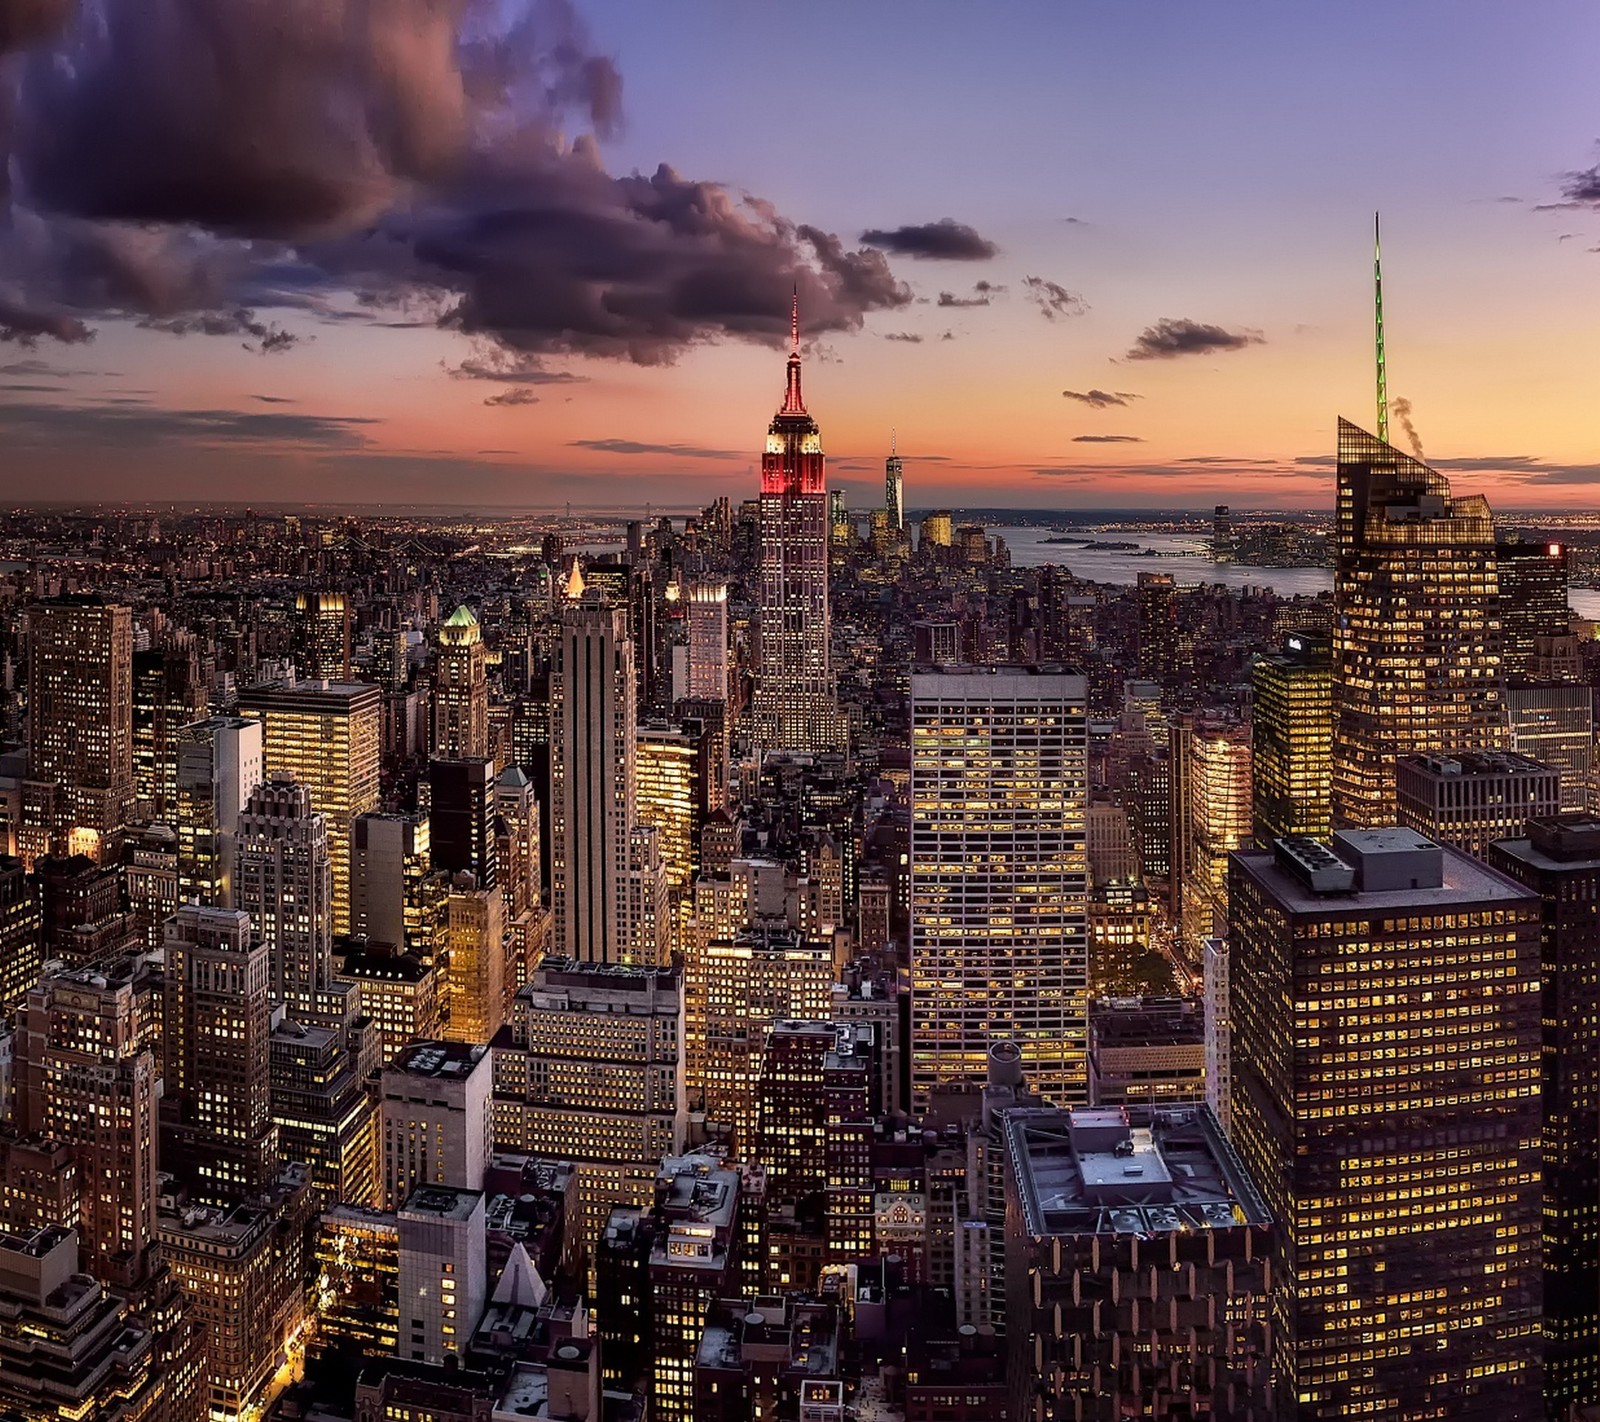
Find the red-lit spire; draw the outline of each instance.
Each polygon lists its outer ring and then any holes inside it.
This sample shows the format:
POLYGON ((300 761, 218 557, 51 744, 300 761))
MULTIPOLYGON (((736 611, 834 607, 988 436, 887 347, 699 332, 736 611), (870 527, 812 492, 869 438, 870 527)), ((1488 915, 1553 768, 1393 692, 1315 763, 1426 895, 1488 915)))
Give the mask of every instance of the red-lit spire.
POLYGON ((791 350, 787 364, 786 394, 780 415, 802 415, 806 413, 801 390, 801 362, 798 329, 798 294, 796 285, 792 294, 791 317, 791 350))

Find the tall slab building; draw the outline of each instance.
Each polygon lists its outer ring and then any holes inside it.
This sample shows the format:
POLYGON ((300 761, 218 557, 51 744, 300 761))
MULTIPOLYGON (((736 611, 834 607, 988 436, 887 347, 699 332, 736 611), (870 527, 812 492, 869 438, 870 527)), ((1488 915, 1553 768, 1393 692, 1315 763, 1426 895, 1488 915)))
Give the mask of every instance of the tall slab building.
POLYGON ((1334 823, 1363 828, 1395 823, 1395 760, 1410 753, 1504 748, 1507 735, 1501 685, 1501 633, 1495 533, 1491 511, 1482 496, 1454 497, 1444 476, 1342 418, 1338 425, 1337 526, 1334 641, 1332 806, 1334 823))
POLYGON ((1055 1104, 1081 1104, 1086 1098, 1087 1016, 1087 715, 1085 678, 1015 666, 940 670, 912 675, 912 815, 911 842, 912 1088, 920 1104, 938 1083, 985 1077, 990 1046, 999 1040, 1017 1043, 1029 1085, 1055 1104))
POLYGON ((797 309, 792 322, 784 402, 770 423, 762 459, 760 500, 759 671, 755 696, 755 741, 762 750, 817 751, 837 748, 841 736, 830 666, 829 559, 829 509, 820 429, 803 404, 797 309))

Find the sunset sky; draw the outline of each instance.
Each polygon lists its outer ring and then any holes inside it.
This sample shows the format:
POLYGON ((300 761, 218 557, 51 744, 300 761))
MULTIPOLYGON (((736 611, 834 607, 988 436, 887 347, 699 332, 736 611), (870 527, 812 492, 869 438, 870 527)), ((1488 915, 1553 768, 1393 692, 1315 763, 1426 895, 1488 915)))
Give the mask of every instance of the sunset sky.
POLYGON ((357 0, 99 0, 46 33, 41 0, 0 0, 0 153, 10 151, 10 217, 0 184, 0 497, 19 500, 162 500, 676 508, 752 494, 764 426, 781 396, 790 285, 801 284, 808 404, 822 427, 832 482, 872 502, 893 427, 906 462, 908 505, 1326 507, 1335 416, 1373 422, 1371 224, 1382 209, 1391 396, 1406 400, 1427 458, 1500 508, 1600 506, 1600 9, 1590 0, 1159 0, 945 3, 941 0, 584 0, 576 6, 393 0, 382 24, 357 0), (229 17, 197 36, 195 10, 229 17))

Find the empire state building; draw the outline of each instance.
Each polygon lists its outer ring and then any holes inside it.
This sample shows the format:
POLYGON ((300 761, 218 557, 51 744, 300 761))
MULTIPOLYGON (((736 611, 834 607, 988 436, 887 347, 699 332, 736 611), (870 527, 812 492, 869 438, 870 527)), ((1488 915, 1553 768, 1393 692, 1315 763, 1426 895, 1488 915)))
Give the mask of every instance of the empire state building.
POLYGON ((797 301, 792 312, 791 337, 784 402, 769 426, 761 467, 759 669, 754 708, 756 746, 762 751, 816 752, 843 748, 830 665, 830 627, 828 573, 828 500, 820 433, 802 398, 797 301))

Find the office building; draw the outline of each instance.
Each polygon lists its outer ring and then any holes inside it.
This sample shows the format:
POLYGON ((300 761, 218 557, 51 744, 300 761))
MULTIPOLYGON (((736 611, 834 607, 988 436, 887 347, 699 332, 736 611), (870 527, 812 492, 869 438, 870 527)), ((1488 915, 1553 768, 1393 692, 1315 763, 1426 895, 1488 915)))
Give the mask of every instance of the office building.
POLYGON ((134 804, 140 819, 164 821, 173 813, 176 782, 177 739, 180 729, 206 716, 206 698, 193 648, 166 648, 132 653, 132 728, 134 804))
POLYGON ((913 674, 911 681, 912 789, 911 863, 912 1079, 914 1101, 922 1104, 935 1084, 984 1076, 992 1043, 1015 1041, 1029 1082, 1049 1100, 1082 1102, 1086 1090, 1087 970, 1085 811, 1087 795, 1086 687, 1083 677, 1001 667, 913 674))
MULTIPOLYGON (((176 910, 179 901, 178 842, 176 832, 167 824, 151 824, 131 826, 124 838, 121 865, 129 935, 152 954, 160 947, 164 923, 176 910)), ((0 926, 0 939, 5 930, 0 926)))
POLYGON ((1141 571, 1137 582, 1138 642, 1137 668, 1140 676, 1166 687, 1177 677, 1179 665, 1176 581, 1171 574, 1141 571))
POLYGON ((1015 1109, 1004 1115, 1006 1246, 1010 1411, 1012 1418, 1226 1418, 1257 1422, 1295 1413, 1273 1411, 1270 1305, 1275 1283, 1274 1222, 1259 1190, 1203 1105, 1179 1108, 1015 1109))
MULTIPOLYGON (((20 1141, 43 1137, 65 1145, 73 1186, 54 1218, 78 1231, 83 1267, 103 1283, 126 1289, 145 1281, 156 1227, 157 1115, 161 1081, 152 1049, 142 1036, 143 992, 135 958, 93 968, 52 974, 28 990, 15 1024, 11 1126, 20 1141)), ((4 1194, 28 1193, 18 1180, 6 1178, 4 1194)))
POLYGON ((34 861, 35 880, 43 918, 43 955, 46 962, 58 960, 71 968, 90 965, 119 956, 137 941, 136 931, 123 908, 121 876, 115 863, 99 863, 83 854, 66 857, 47 855, 34 861))
POLYGON ((1223 504, 1214 506, 1213 517, 1213 529, 1211 543, 1211 560, 1218 563, 1229 563, 1234 561, 1235 542, 1230 506, 1223 504))
POLYGON ((296 615, 298 638, 296 669, 303 678, 338 682, 349 681, 351 676, 351 608, 346 594, 340 591, 310 590, 296 594, 296 615))
POLYGON ((488 1043, 499 1029, 505 1016, 506 952, 502 895, 497 888, 477 888, 469 874, 456 877, 447 901, 448 949, 439 980, 442 1037, 449 1041, 471 1045, 488 1043))
POLYGON ((649 858, 655 837, 637 835, 636 693, 632 651, 622 610, 587 601, 563 611, 558 669, 552 679, 552 886, 555 951, 583 962, 650 964, 657 961, 656 934, 667 925, 656 921, 655 906, 664 893, 659 861, 649 858))
POLYGON ((1333 698, 1332 810, 1335 824, 1362 827, 1388 826, 1396 821, 1395 761, 1410 753, 1502 748, 1506 735, 1502 694, 1500 603, 1492 514, 1482 496, 1454 497, 1444 476, 1343 420, 1339 423, 1333 698))
POLYGON ((1236 853, 1231 868, 1232 1139, 1282 1233, 1284 1276, 1274 1326, 1280 1414, 1312 1419, 1443 1417, 1500 1421, 1541 1416, 1540 1259, 1540 901, 1534 893, 1453 848, 1436 845, 1407 828, 1337 831, 1332 849, 1314 840, 1281 840, 1274 850, 1236 853))
POLYGON ((38 982, 43 966, 43 922, 41 906, 35 886, 26 873, 21 861, 8 855, 0 855, 0 1024, 8 1020, 28 991, 38 982))
POLYGON ((310 1023, 331 1012, 327 998, 331 982, 331 866, 325 817, 313 810, 310 790, 287 775, 277 773, 250 793, 239 818, 234 899, 237 908, 249 915, 253 930, 270 948, 272 1001, 284 1004, 291 1015, 310 1023))
POLYGON ((321 1355, 395 1357, 399 1343, 399 1227, 397 1213, 345 1202, 323 1211, 317 1225, 314 1256, 321 1280, 315 1347, 321 1355))
POLYGON ((1538 894, 1542 903, 1541 947, 1543 1240, 1544 1415, 1556 1418, 1600 1402, 1600 1171, 1600 1121, 1594 1105, 1600 1094, 1600 935, 1600 821, 1585 813, 1530 819, 1525 833, 1490 846, 1488 863, 1538 894))
POLYGON ((1327 837, 1331 830, 1332 688, 1331 644, 1325 639, 1297 632, 1288 635, 1281 653, 1256 657, 1251 667, 1252 809, 1256 844, 1265 848, 1278 838, 1289 836, 1327 837))
POLYGON ((1189 828, 1187 839, 1188 860, 1182 883, 1182 930, 1185 941, 1193 945, 1210 936, 1226 936, 1228 917, 1227 876, 1228 856, 1252 838, 1252 733, 1249 725, 1202 717, 1195 719, 1186 737, 1189 828))
POLYGON ((360 1014, 371 1019, 379 1038, 379 1065, 385 1065, 410 1043, 438 1036, 440 1021, 436 970, 412 954, 397 952, 386 945, 375 945, 361 939, 349 938, 335 941, 335 982, 350 983, 357 989, 360 1014))
POLYGON ((478 622, 467 607, 460 605, 440 627, 433 693, 433 755, 448 759, 480 758, 490 755, 488 713, 487 654, 478 622))
POLYGON ((112 863, 116 858, 115 836, 129 817, 134 796, 132 726, 133 637, 130 609, 89 595, 60 598, 33 606, 28 613, 28 768, 31 778, 60 786, 59 829, 65 831, 65 851, 112 863))
POLYGON ((400 952, 417 949, 425 936, 420 916, 419 884, 432 870, 430 822, 427 816, 371 812, 356 817, 352 823, 351 866, 351 933, 400 952))
POLYGON ((179 894, 185 900, 220 907, 232 907, 233 869, 239 817, 250 794, 264 779, 263 726, 259 720, 219 715, 180 728, 176 746, 174 823, 178 838, 179 894))
POLYGON ((1511 751, 1413 754, 1398 759, 1394 771, 1399 823, 1441 843, 1450 844, 1480 859, 1487 859, 1488 846, 1496 840, 1523 838, 1527 821, 1561 813, 1561 779, 1558 771, 1511 751))
POLYGON ((675 900, 681 899, 699 865, 700 833, 703 821, 704 738, 689 731, 654 722, 637 728, 636 745, 637 816, 640 823, 655 826, 665 885, 675 900))
POLYGON ((843 1352, 846 1335, 839 1305, 831 1301, 808 1301, 788 1295, 721 1298, 709 1308, 694 1364, 694 1422, 740 1422, 753 1417, 802 1416, 809 1422, 844 1422, 843 1352))
POLYGON ((817 422, 806 410, 802 394, 797 316, 792 326, 784 402, 769 426, 761 470, 758 670, 752 736, 760 749, 810 752, 839 749, 840 729, 830 664, 829 561, 829 523, 824 458, 817 422))
POLYGON ((1507 685, 1504 692, 1512 750, 1560 773, 1562 812, 1584 811, 1590 806, 1595 730, 1593 690, 1587 683, 1546 681, 1507 685))
POLYGON ((370 1080, 383 1062, 377 1025, 359 1015, 359 992, 349 985, 341 1016, 326 1015, 320 1022, 281 1017, 274 1026, 270 1046, 270 1103, 281 1159, 305 1164, 318 1212, 342 1201, 366 1203, 377 1197, 376 1164, 377 1104, 370 1089, 370 1080))
POLYGON ((1209 938, 1202 945, 1202 976, 1204 1019, 1204 1077, 1205 1099, 1225 1134, 1232 1135, 1232 1022, 1229 945, 1225 939, 1209 938))
POLYGON ((244 912, 185 904, 166 925, 163 1027, 162 1163, 203 1203, 230 1206, 261 1193, 273 1177, 279 1145, 269 1097, 272 986, 270 952, 244 912))
POLYGON ((683 1005, 681 971, 547 958, 514 1000, 512 1019, 494 1042, 493 1140, 498 1150, 571 1161, 578 1165, 582 1249, 590 1251, 613 1205, 650 1203, 657 1164, 682 1148, 686 1123, 683 1087, 683 1005))
POLYGON ((491 890, 497 886, 495 814, 497 773, 493 759, 445 759, 431 759, 427 771, 429 834, 432 869, 453 875, 471 873, 480 889, 491 890))
POLYGON ((269 773, 288 773, 311 791, 313 809, 325 817, 332 874, 333 932, 350 932, 350 838, 353 818, 378 808, 382 692, 375 684, 331 682, 283 682, 241 692, 240 714, 263 720, 265 769, 269 773))
POLYGON ((885 507, 890 528, 898 533, 905 528, 904 502, 903 461, 893 450, 885 462, 885 507))
POLYGON ((470 1190, 480 1189, 490 1154, 490 1097, 493 1067, 487 1046, 441 1041, 413 1043, 395 1056, 381 1072, 379 1086, 380 1207, 396 1211, 419 1185, 441 1185, 470 1190))
POLYGON ((688 596, 688 676, 686 697, 700 701, 726 703, 729 698, 730 674, 730 643, 728 613, 728 588, 726 582, 692 582, 688 596))
POLYGON ((485 1245, 485 1198, 481 1190, 429 1184, 416 1187, 397 1212, 399 1356, 434 1364, 463 1358, 488 1296, 485 1245))
POLYGON ((933 510, 923 516, 920 526, 920 549, 925 552, 951 549, 954 535, 953 514, 948 510, 933 510))
POLYGON ((1205 1017, 1202 1003, 1187 999, 1103 1000, 1090 1005, 1088 1102, 1093 1107, 1160 1106, 1206 1100, 1206 1059, 1205 1017))
POLYGON ((1570 632, 1568 549, 1559 542, 1501 542, 1495 547, 1502 637, 1502 668, 1507 681, 1516 682, 1534 678, 1537 638, 1562 636, 1570 632))

